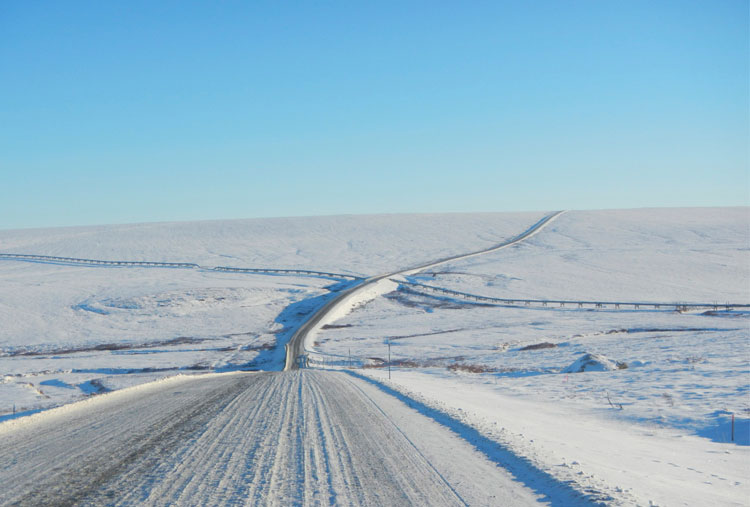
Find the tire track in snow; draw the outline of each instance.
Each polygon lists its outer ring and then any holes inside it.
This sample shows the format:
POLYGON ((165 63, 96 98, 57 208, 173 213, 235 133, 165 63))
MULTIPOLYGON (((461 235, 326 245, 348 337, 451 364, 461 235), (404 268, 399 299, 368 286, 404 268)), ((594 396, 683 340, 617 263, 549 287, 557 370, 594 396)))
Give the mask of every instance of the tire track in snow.
POLYGON ((162 454, 171 452, 183 441, 209 421, 213 411, 223 409, 237 394, 237 380, 219 383, 212 379, 198 397, 178 392, 178 398, 151 393, 135 400, 125 409, 110 403, 102 403, 104 410, 94 413, 79 411, 72 417, 48 417, 41 420, 53 423, 38 425, 30 421, 28 426, 36 431, 31 434, 21 431, 8 435, 0 445, 3 490, 0 494, 0 502, 16 505, 78 505, 86 503, 86 498, 98 491, 110 501, 115 492, 107 485, 116 477, 126 481, 134 475, 139 475, 157 465, 162 454), (139 420, 125 431, 118 419, 131 420, 135 417, 139 420), (50 487, 47 477, 54 477, 54 486, 50 487), (161 410, 153 410, 156 403, 161 410))
POLYGON ((62 414, 47 413, 10 426, 0 424, 0 504, 15 505, 296 505, 300 504, 401 505, 463 505, 455 488, 463 488, 460 495, 473 495, 468 503, 492 505, 498 494, 514 505, 535 503, 536 495, 511 480, 501 468, 474 458, 466 442, 416 413, 393 398, 382 398, 365 383, 334 372, 300 371, 283 373, 219 375, 168 382, 144 394, 128 396, 104 395, 67 408, 62 414), (416 434, 427 435, 439 450, 427 450, 417 442, 416 434), (476 488, 470 477, 481 477, 489 485, 476 488))
POLYGON ((415 453, 419 454, 425 461, 435 472, 445 484, 456 496, 462 505, 468 505, 460 495, 451 485, 439 471, 439 470, 434 467, 421 452, 415 444, 409 438, 406 433, 402 431, 394 421, 388 417, 387 413, 377 406, 373 399, 358 386, 352 382, 351 386, 363 395, 367 399, 372 402, 374 407, 376 407, 385 419, 393 425, 394 429, 400 433, 414 449, 415 453))

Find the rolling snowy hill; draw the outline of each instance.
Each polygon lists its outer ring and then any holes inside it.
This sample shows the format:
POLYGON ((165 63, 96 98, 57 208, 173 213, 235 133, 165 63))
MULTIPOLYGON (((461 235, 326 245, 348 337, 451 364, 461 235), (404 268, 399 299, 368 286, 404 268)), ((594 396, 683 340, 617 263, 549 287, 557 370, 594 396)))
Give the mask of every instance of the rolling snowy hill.
MULTIPOLYGON (((310 365, 322 368, 367 367, 354 373, 372 380, 384 390, 480 434, 559 480, 603 492, 616 504, 742 504, 750 491, 750 313, 741 307, 676 311, 680 303, 750 304, 750 212, 747 208, 568 211, 535 236, 502 250, 395 277, 319 330, 309 344, 310 365), (422 290, 414 283, 493 298, 641 302, 652 307, 494 304, 422 290), (393 379, 386 381, 389 344, 393 379)), ((196 263, 194 268, 84 266, 67 263, 0 259, 0 421, 101 393, 177 374, 282 368, 283 346, 295 328, 334 293, 354 283, 334 273, 368 277, 499 244, 537 222, 545 213, 349 216, 0 231, 0 252, 109 260, 196 263), (329 276, 220 272, 215 266, 331 271, 329 276)))

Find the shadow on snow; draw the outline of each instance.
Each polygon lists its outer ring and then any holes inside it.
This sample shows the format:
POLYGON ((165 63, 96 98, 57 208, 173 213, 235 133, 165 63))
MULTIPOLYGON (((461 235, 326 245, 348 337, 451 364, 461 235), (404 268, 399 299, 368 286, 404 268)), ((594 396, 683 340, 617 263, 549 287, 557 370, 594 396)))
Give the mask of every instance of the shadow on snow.
POLYGON ((537 493, 546 496, 538 500, 554 506, 581 505, 605 505, 615 500, 609 494, 591 489, 580 491, 567 482, 562 482, 527 459, 514 453, 504 445, 485 436, 477 430, 448 414, 433 408, 373 379, 349 370, 344 371, 349 374, 373 385, 388 394, 398 399, 421 414, 451 430, 474 447, 491 461, 509 471, 518 481, 537 493))
POLYGON ((344 280, 326 287, 329 292, 313 297, 294 302, 286 306, 273 322, 280 323, 283 327, 277 334, 275 347, 262 350, 252 361, 242 364, 233 364, 214 369, 218 372, 237 371, 282 371, 285 364, 286 351, 285 347, 296 330, 329 301, 338 295, 338 293, 361 283, 362 279, 356 280, 344 280))

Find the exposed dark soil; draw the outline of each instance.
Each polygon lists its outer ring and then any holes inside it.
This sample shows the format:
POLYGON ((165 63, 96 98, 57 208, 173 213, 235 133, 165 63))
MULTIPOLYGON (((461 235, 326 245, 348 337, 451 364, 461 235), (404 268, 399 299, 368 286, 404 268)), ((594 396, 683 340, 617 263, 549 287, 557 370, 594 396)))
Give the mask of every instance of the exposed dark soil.
POLYGON ((483 373, 494 372, 494 369, 485 365, 479 364, 455 363, 448 366, 447 369, 451 371, 461 371, 473 373, 483 373))
POLYGON ((178 337, 166 340, 160 340, 143 343, 108 343, 89 346, 40 350, 19 350, 3 351, 3 355, 14 357, 19 356, 35 356, 58 355, 72 354, 85 352, 106 351, 114 351, 144 349, 187 344, 192 344, 201 343, 210 339, 206 338, 183 337, 178 337))
POLYGON ((712 310, 701 313, 703 314, 701 315, 710 316, 726 317, 730 318, 747 317, 750 313, 750 312, 744 311, 719 311, 712 310))
POLYGON ((540 343, 526 346, 519 349, 520 351, 537 350, 543 349, 554 348, 558 346, 554 343, 544 342, 540 343))
POLYGON ((441 331, 432 332, 426 333, 422 333, 406 335, 402 335, 389 337, 390 340, 397 340, 409 338, 429 336, 439 335, 444 334, 453 333, 465 330, 463 327, 459 329, 452 329, 441 331))
POLYGON ((275 343, 269 343, 255 344, 249 344, 244 346, 239 350, 246 351, 270 350, 276 347, 275 343))
POLYGON ((326 324, 322 326, 322 329, 334 329, 349 328, 354 326, 351 324, 326 324))

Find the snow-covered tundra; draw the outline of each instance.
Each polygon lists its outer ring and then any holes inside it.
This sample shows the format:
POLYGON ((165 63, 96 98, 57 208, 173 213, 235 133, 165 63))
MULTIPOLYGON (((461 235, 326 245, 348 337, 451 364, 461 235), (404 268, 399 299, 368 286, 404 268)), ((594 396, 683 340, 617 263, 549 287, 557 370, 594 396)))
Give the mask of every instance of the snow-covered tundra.
MULTIPOLYGON (((707 505, 744 505, 750 496, 750 374, 749 313, 737 305, 750 304, 750 211, 746 208, 566 212, 534 236, 506 249, 394 277, 318 330, 308 343, 311 366, 348 369, 462 436, 497 463, 505 463, 517 477, 531 469, 583 491, 597 491, 596 499, 612 504, 707 505), (639 303, 643 305, 492 304, 422 289, 415 284, 501 299, 639 303), (710 307, 675 310, 686 303, 706 303, 710 307)), ((30 254, 90 259, 195 263, 193 268, 87 266, 68 262, 32 262, 0 257, 0 418, 5 420, 92 395, 176 374, 282 368, 284 343, 299 324, 332 293, 354 282, 337 274, 368 277, 495 245, 524 231, 546 213, 350 216, 0 231, 0 254, 30 254), (215 266, 323 270, 331 275, 240 273, 215 270, 215 266)))

